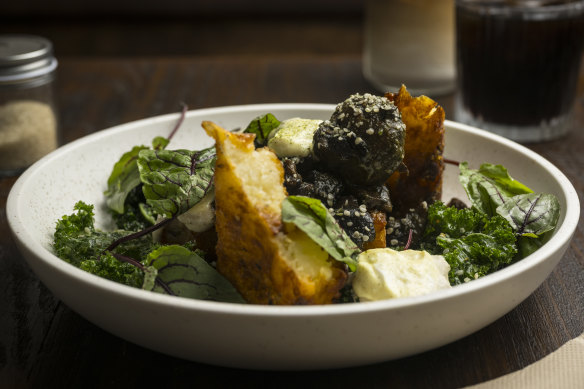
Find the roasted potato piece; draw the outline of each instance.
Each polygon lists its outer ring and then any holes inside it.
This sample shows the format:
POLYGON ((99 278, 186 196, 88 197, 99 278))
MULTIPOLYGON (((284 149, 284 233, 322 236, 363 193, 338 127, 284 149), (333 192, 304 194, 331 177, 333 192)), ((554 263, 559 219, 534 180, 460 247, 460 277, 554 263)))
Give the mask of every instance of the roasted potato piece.
POLYGON ((444 167, 443 155, 444 145, 444 124, 445 114, 443 108, 427 96, 412 97, 403 85, 397 94, 391 93, 385 94, 400 110, 402 119, 406 126, 405 148, 404 163, 407 168, 407 172, 398 170, 386 181, 390 189, 392 202, 397 213, 404 212, 411 208, 414 208, 423 201, 430 203, 441 198, 442 189, 442 179, 444 167))
POLYGON ((215 139, 217 154, 215 177, 216 230, 218 238, 216 249, 218 271, 228 279, 248 302, 260 304, 324 304, 332 302, 346 282, 347 273, 344 265, 334 260, 303 232, 292 225, 283 225, 281 218, 281 205, 287 194, 283 184, 284 174, 282 164, 271 150, 264 148, 256 150, 254 146, 254 135, 229 132, 211 122, 203 122, 203 126, 208 134, 215 139))

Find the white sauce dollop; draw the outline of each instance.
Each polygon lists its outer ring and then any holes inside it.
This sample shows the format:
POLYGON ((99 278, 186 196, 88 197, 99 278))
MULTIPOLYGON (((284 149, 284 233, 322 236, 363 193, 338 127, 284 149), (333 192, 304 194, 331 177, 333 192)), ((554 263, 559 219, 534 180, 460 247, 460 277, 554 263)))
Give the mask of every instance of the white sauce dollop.
POLYGON ((311 154, 314 134, 322 121, 318 120, 298 118, 292 118, 282 122, 278 127, 271 132, 268 138, 268 147, 274 151, 279 158, 288 157, 305 157, 311 154))
POLYGON ((403 297, 423 295, 442 289, 451 288, 448 278, 450 267, 443 257, 438 255, 431 255, 427 252, 414 250, 397 251, 387 248, 367 250, 358 256, 358 265, 353 282, 353 290, 361 301, 370 301, 403 297))
POLYGON ((213 204, 215 198, 214 191, 209 191, 201 200, 187 211, 177 217, 180 222, 184 224, 186 228, 193 232, 203 232, 213 227, 215 220, 215 211, 213 204))

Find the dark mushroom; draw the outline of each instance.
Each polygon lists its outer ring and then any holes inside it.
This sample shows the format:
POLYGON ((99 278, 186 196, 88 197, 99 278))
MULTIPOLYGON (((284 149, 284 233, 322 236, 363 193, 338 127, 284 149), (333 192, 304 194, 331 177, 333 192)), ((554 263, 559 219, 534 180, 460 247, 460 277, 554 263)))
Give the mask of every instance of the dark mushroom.
POLYGON ((401 115, 396 106, 385 97, 366 94, 355 94, 337 106, 330 119, 321 123, 314 136, 313 145, 313 152, 315 156, 327 169, 342 177, 344 181, 352 185, 378 186, 384 183, 402 162, 404 154, 405 126, 401 119, 401 115))

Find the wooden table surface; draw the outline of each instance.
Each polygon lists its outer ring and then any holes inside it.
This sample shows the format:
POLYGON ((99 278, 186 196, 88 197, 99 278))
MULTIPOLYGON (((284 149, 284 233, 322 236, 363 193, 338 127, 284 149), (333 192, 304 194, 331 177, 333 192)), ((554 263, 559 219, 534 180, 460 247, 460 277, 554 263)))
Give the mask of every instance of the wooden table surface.
MULTIPOLYGON (((9 231, 5 214, 6 198, 16 178, 0 178, 0 388, 151 387, 306 387, 389 387, 456 388, 485 381, 520 369, 544 357, 584 331, 584 222, 580 222, 570 247, 558 266, 543 284, 514 310, 482 330, 446 346, 411 357, 369 366, 326 371, 298 372, 264 372, 224 368, 185 361, 151 351, 107 333, 72 311, 52 295, 33 273, 17 250, 9 231)), ((198 57, 79 59, 61 58, 56 89, 64 143, 107 127, 155 115, 177 112, 184 101, 192 110, 205 107, 256 103, 295 102, 338 103, 354 92, 376 92, 362 79, 360 59, 356 56, 277 56, 269 57, 198 57)), ((529 146, 560 168, 573 183, 583 201, 584 187, 584 98, 578 100, 574 132, 564 139, 529 146)), ((452 96, 435 98, 446 108, 447 117, 452 117, 452 96)))

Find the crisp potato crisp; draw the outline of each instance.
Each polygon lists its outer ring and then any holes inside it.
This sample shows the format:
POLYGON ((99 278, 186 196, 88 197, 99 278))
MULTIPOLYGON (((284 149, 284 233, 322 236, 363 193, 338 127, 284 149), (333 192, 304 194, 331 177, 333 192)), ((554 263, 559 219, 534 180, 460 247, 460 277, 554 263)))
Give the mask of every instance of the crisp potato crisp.
POLYGON ((394 208, 398 213, 415 207, 423 201, 430 203, 441 198, 442 190, 442 179, 444 167, 443 153, 444 149, 444 127, 445 111, 435 101, 426 96, 412 97, 404 85, 397 94, 393 93, 386 94, 387 98, 394 102, 399 109, 406 127, 405 151, 404 162, 406 169, 398 169, 389 179, 387 183, 390 189, 392 201, 394 208))

